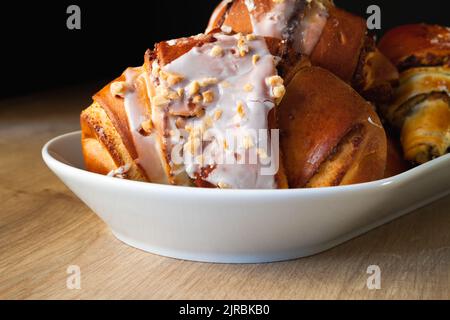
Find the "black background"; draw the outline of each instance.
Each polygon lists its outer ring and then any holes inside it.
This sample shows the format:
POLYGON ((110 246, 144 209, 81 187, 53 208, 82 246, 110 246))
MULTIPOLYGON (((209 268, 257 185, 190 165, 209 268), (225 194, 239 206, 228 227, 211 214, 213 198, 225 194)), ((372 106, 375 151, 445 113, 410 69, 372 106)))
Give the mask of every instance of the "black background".
MULTIPOLYGON (((31 93, 56 87, 102 80, 107 81, 116 77, 128 66, 137 66, 141 64, 145 50, 152 47, 155 42, 196 34, 205 30, 211 12, 220 0, 153 0, 144 2, 128 0, 124 1, 44 1, 25 2, 19 1, 0 5, 0 51, 1 81, 0 98, 31 93), (66 8, 72 4, 80 5, 82 15, 82 30, 68 30, 66 26, 66 8)), ((397 25, 422 22, 450 25, 450 1, 444 0, 410 1, 406 0, 335 0, 337 5, 366 18, 366 10, 369 5, 376 4, 381 6, 383 31, 397 25)))

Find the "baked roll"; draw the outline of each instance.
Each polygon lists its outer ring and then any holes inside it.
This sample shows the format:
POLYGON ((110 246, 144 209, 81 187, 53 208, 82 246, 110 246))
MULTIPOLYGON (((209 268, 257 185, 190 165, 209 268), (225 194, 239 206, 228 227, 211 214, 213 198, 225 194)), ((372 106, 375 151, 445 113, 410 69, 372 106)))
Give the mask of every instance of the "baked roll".
POLYGON ((373 39, 367 35, 366 21, 334 6, 332 1, 322 0, 276 0, 224 0, 217 8, 211 17, 206 33, 219 28, 225 32, 240 32, 246 34, 253 33, 258 35, 280 39, 285 46, 283 58, 288 70, 301 55, 309 56, 313 65, 322 67, 330 71, 352 86, 365 97, 370 100, 376 102, 388 101, 392 96, 392 87, 398 80, 398 73, 395 67, 378 50, 373 39))
POLYGON ((348 85, 329 72, 319 67, 311 67, 299 70, 287 87, 287 93, 279 108, 279 123, 282 133, 281 144, 288 183, 291 188, 339 186, 376 180, 383 178, 386 168, 387 146, 385 131, 377 114, 370 103, 366 101, 348 85))
POLYGON ((88 169, 100 173, 120 174, 126 178, 166 184, 239 189, 284 188, 286 184, 279 162, 278 149, 272 149, 271 142, 277 142, 270 129, 276 129, 276 124, 269 115, 281 100, 285 92, 283 81, 276 68, 278 60, 271 52, 266 38, 254 36, 209 34, 163 42, 156 45, 155 50, 146 52, 144 67, 130 68, 119 78, 94 97, 95 103, 82 114, 83 148, 88 169))
POLYGON ((383 177, 386 160, 386 146, 384 130, 372 108, 354 90, 327 71, 312 66, 306 61, 300 63, 288 79, 284 80, 277 71, 281 47, 272 39, 253 35, 214 33, 162 42, 146 53, 144 66, 126 69, 125 73, 94 96, 94 104, 81 114, 82 144, 87 170, 120 178, 166 184, 203 187, 244 189, 330 186, 370 181, 383 177), (234 161, 224 163, 221 156, 234 161), (297 172, 308 172, 299 177, 297 172), (296 121, 290 120, 293 113, 296 121), (284 99, 287 84, 288 93, 284 99))
POLYGON ((448 153, 450 148, 450 29, 444 27, 421 24, 403 26, 390 30, 382 39, 379 45, 380 49, 398 68, 400 72, 400 84, 395 93, 395 98, 393 102, 381 108, 382 113, 389 123, 399 130, 405 158, 417 164, 421 164, 448 153))

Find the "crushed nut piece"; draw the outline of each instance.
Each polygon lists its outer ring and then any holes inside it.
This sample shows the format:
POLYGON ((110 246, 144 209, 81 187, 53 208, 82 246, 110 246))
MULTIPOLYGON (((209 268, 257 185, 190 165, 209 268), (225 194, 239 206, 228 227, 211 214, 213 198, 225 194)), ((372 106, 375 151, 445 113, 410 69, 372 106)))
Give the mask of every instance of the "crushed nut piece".
POLYGON ((205 111, 204 108, 199 108, 196 113, 195 112, 196 117, 201 118, 205 115, 205 111))
POLYGON ((216 121, 220 119, 222 117, 223 111, 219 109, 220 110, 216 110, 214 114, 214 120, 216 121))
POLYGON ((273 95, 274 98, 278 99, 282 99, 284 96, 286 92, 284 85, 277 85, 279 86, 275 86, 272 91, 273 95))
POLYGON ((241 101, 240 100, 237 104, 237 111, 238 115, 242 118, 245 116, 244 103, 241 101))
POLYGON ((228 150, 229 146, 228 143, 226 139, 224 139, 223 142, 223 146, 225 150, 228 150))
POLYGON ((278 76, 273 76, 266 78, 266 84, 275 87, 273 86, 283 85, 284 81, 281 77, 277 75, 278 76))
POLYGON ((145 133, 149 134, 151 133, 153 128, 153 124, 151 120, 149 120, 151 119, 147 120, 141 123, 141 127, 145 132, 145 133))
POLYGON ((193 103, 198 104, 202 103, 203 101, 203 99, 202 95, 198 94, 194 96, 192 100, 193 103))
POLYGON ((240 56, 243 57, 250 52, 250 49, 244 37, 241 36, 238 41, 237 47, 239 51, 240 56))
POLYGON ((173 86, 179 83, 184 80, 184 77, 180 75, 176 74, 168 74, 167 81, 167 82, 169 86, 173 86))
POLYGON ((219 57, 223 56, 223 50, 221 46, 217 45, 213 47, 211 51, 211 56, 214 57, 219 57))
POLYGON ((252 84, 246 84, 244 87, 244 91, 248 92, 252 92, 254 87, 253 86, 252 84))
POLYGON ((208 91, 202 93, 204 103, 212 103, 214 100, 214 92, 212 90, 208 90, 208 91))
POLYGON ((198 81, 193 81, 190 85, 189 90, 189 94, 192 96, 197 94, 200 90, 200 85, 198 81))
POLYGON ((123 81, 117 81, 113 83, 112 83, 110 87, 110 91, 113 96, 124 98, 126 92, 127 86, 125 82, 123 81))
POLYGON ((177 88, 177 93, 180 98, 182 98, 184 94, 184 88, 179 88, 178 90, 177 88))
POLYGON ((256 65, 257 63, 260 59, 261 58, 260 55, 256 54, 254 56, 253 54, 252 61, 253 65, 256 65))
POLYGON ((204 87, 212 85, 216 85, 218 83, 218 79, 216 78, 205 78, 203 79, 199 82, 199 85, 202 87, 204 87))

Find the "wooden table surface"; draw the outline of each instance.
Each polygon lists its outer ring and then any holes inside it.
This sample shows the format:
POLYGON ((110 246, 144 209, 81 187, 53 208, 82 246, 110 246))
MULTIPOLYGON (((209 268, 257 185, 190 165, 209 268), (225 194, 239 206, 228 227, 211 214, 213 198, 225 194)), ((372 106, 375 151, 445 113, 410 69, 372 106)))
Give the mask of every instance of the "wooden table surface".
POLYGON ((149 254, 127 246, 116 240, 103 222, 68 190, 46 167, 41 159, 40 150, 44 143, 52 137, 78 129, 78 114, 90 101, 90 95, 98 89, 97 85, 38 94, 34 96, 0 101, 0 298, 5 299, 266 299, 384 299, 393 298, 420 299, 425 298, 450 299, 450 196, 336 248, 315 256, 290 262, 255 265, 232 265, 208 264, 180 261, 149 254), (375 264, 381 269, 381 290, 367 289, 367 267, 375 264), (67 289, 68 267, 72 265, 79 266, 81 273, 81 289, 67 289))

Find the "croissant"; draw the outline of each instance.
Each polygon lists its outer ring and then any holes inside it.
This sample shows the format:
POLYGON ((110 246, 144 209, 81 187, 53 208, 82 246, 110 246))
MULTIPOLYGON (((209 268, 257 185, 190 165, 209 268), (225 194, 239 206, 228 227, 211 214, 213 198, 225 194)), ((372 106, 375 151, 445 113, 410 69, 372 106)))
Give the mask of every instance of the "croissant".
POLYGON ((380 53, 375 44, 375 40, 367 35, 366 21, 334 6, 331 0, 284 0, 280 1, 268 0, 223 0, 212 15, 206 33, 219 28, 226 32, 240 32, 246 34, 250 33, 282 40, 285 47, 283 59, 289 61, 288 65, 292 65, 299 55, 308 55, 313 65, 322 67, 330 71, 352 86, 367 99, 376 102, 390 101, 393 91, 393 86, 398 80, 398 72, 386 57, 380 53))
POLYGON ((448 153, 450 148, 450 28, 421 24, 403 26, 390 30, 380 41, 379 48, 398 68, 400 72, 400 84, 395 93, 395 98, 392 103, 384 105, 380 110, 388 122, 400 131, 402 145, 405 158, 413 163, 421 164, 448 153))

